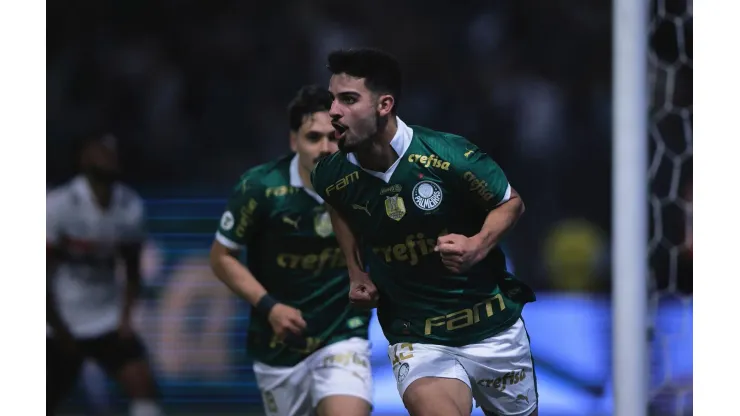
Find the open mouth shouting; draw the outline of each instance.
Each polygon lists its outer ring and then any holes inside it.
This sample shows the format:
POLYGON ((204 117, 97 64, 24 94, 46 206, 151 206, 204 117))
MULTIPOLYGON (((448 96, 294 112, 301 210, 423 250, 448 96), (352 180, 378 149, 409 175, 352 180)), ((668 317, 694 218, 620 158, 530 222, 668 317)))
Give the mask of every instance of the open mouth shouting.
POLYGON ((331 123, 335 130, 334 134, 336 139, 338 140, 343 139, 348 129, 349 128, 335 121, 332 121, 331 123))

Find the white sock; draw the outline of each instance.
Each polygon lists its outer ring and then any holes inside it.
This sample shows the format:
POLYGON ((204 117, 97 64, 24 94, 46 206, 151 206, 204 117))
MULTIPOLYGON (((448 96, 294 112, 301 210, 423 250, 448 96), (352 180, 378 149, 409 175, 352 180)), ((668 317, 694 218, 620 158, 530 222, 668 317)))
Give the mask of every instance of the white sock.
POLYGON ((151 400, 133 400, 130 406, 130 416, 163 416, 163 412, 161 410, 159 406, 155 401, 151 400))

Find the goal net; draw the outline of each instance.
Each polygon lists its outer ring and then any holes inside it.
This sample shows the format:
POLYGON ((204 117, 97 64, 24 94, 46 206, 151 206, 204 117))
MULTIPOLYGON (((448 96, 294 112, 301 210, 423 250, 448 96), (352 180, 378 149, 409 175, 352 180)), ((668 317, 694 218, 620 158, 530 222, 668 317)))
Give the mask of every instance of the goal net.
POLYGON ((649 169, 650 185, 650 236, 649 245, 651 284, 649 309, 650 313, 650 415, 692 415, 692 385, 693 381, 692 348, 693 283, 692 238, 692 134, 693 112, 692 80, 693 62, 693 16, 691 0, 652 0, 650 15, 649 73, 650 101, 649 135, 650 139, 649 169))

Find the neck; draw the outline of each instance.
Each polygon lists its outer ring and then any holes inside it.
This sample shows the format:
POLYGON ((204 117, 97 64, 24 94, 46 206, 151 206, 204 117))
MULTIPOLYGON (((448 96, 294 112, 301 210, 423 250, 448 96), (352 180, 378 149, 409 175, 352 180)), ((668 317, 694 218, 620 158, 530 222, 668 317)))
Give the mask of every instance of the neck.
POLYGON ((397 121, 395 116, 391 116, 383 129, 378 132, 375 137, 368 140, 368 145, 363 148, 358 150, 355 154, 360 165, 367 169, 379 172, 386 172, 400 156, 396 152, 390 144, 398 129, 397 121))
POLYGON ((303 185, 306 189, 313 190, 313 187, 311 183, 310 176, 311 172, 299 165, 298 172, 299 170, 299 175, 303 184, 303 185))
POLYGON ((100 207, 105 209, 109 207, 112 197, 112 185, 96 180, 89 176, 85 176, 89 184, 93 194, 95 200, 100 207))

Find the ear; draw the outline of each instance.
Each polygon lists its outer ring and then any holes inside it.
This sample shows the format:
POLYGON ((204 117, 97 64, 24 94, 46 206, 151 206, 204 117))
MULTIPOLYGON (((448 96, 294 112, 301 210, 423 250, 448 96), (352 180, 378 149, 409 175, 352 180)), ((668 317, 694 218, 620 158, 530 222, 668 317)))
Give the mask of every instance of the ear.
POLYGON ((385 116, 391 113, 394 107, 395 103, 394 97, 388 94, 384 94, 379 96, 378 101, 378 112, 380 116, 385 116))
POLYGON ((292 152, 297 152, 297 140, 298 140, 297 136, 297 132, 291 130, 290 133, 290 147, 292 152))

